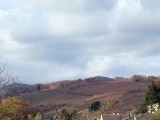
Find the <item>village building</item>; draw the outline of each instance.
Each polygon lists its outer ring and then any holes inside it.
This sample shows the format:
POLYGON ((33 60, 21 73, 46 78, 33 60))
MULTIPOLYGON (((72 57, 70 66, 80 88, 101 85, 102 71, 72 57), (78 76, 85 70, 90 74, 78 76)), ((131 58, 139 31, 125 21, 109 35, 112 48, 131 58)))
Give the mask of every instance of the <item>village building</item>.
POLYGON ((148 113, 156 114, 154 113, 157 111, 158 111, 159 104, 157 102, 156 104, 150 105, 148 107, 148 113))

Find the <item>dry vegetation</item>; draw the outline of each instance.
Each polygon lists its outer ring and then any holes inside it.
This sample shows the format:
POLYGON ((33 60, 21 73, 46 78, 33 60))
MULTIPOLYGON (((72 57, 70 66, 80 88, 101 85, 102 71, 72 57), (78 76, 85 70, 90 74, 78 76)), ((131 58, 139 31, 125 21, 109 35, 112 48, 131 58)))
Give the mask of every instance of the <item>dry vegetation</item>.
MULTIPOLYGON (((34 92, 24 93, 20 95, 28 101, 33 103, 34 105, 39 107, 43 112, 47 112, 52 111, 56 109, 60 109, 65 108, 69 111, 75 110, 75 109, 79 111, 85 109, 90 106, 91 103, 95 101, 99 101, 103 102, 109 100, 114 99, 118 100, 127 106, 137 106, 142 99, 147 88, 148 84, 147 82, 142 82, 122 81, 108 81, 104 82, 103 80, 103 82, 84 84, 86 85, 77 85, 77 86, 72 84, 72 86, 68 85, 54 89, 43 90, 34 92)), ((99 113, 95 112, 94 116, 99 113)))

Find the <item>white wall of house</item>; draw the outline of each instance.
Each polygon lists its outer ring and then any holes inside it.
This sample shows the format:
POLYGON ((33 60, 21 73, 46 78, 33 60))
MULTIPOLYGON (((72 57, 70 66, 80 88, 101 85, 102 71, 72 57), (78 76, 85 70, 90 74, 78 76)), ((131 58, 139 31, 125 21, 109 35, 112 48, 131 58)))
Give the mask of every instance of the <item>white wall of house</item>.
POLYGON ((101 114, 100 120, 103 120, 103 118, 101 114))
POLYGON ((157 111, 158 111, 159 104, 157 103, 155 104, 151 105, 153 106, 149 105, 148 108, 148 113, 156 114, 154 113, 157 111))

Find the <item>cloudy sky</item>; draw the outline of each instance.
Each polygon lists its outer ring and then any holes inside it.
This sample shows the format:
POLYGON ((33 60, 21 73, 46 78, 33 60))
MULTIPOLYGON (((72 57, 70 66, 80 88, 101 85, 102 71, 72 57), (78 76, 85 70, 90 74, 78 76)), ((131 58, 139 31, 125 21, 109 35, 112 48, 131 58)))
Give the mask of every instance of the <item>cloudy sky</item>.
POLYGON ((67 79, 75 79, 96 76, 106 76, 111 77, 120 76, 129 77, 134 74, 153 75, 160 76, 160 0, 0 0, 0 62, 9 64, 7 66, 9 72, 17 76, 22 82, 30 84, 39 83, 44 83, 67 79))

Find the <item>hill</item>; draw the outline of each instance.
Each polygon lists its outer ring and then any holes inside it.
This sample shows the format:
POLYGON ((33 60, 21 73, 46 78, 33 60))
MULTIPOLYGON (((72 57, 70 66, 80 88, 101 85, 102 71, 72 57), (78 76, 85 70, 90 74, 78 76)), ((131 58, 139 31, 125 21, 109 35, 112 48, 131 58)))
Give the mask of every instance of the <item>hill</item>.
POLYGON ((51 87, 51 89, 43 89, 39 91, 27 92, 20 95, 26 100, 30 102, 34 105, 38 107, 41 111, 48 113, 49 112, 57 109, 60 110, 64 108, 65 108, 70 111, 75 110, 76 110, 80 111, 85 109, 91 105, 94 101, 98 101, 102 102, 115 99, 122 103, 127 107, 131 106, 135 106, 134 107, 138 106, 144 95, 147 88, 148 84, 147 82, 143 82, 123 81, 116 81, 112 79, 107 80, 103 78, 103 81, 102 79, 100 80, 96 77, 92 78, 88 78, 83 80, 70 81, 66 81, 56 82, 57 87, 51 87))
POLYGON ((73 89, 77 87, 84 86, 90 84, 100 83, 108 81, 111 81, 115 79, 113 79, 108 77, 96 76, 97 77, 92 77, 84 79, 72 80, 66 80, 54 82, 42 85, 41 84, 41 89, 55 89, 60 88, 60 89, 67 86, 69 88, 73 89))

